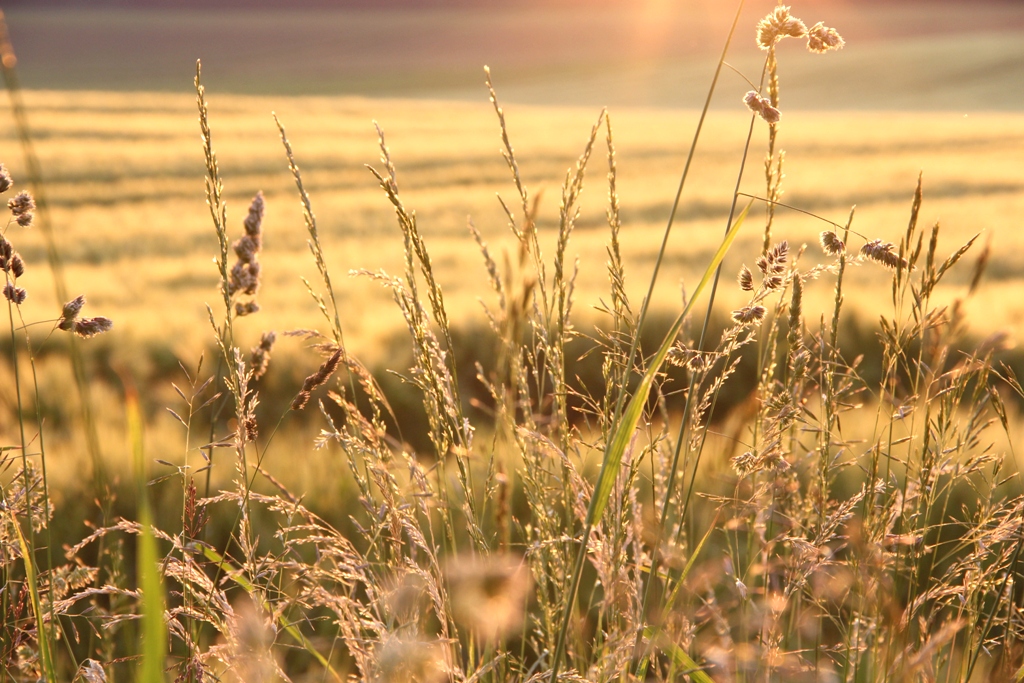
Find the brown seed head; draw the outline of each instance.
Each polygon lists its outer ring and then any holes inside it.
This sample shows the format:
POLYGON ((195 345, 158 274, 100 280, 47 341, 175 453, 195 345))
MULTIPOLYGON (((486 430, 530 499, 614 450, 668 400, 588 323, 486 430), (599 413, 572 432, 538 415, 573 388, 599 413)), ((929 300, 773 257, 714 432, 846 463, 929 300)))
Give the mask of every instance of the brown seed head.
POLYGON ((770 249, 766 254, 770 274, 780 274, 784 272, 788 254, 788 241, 783 240, 770 249))
POLYGON ((244 303, 240 302, 236 302, 235 307, 235 313, 237 317, 242 317, 256 313, 260 310, 259 304, 255 301, 249 301, 244 303))
POLYGON ((893 252, 894 245, 888 242, 884 243, 879 239, 875 239, 865 244, 861 249, 861 253, 878 263, 886 267, 894 269, 907 266, 907 261, 897 254, 893 252))
POLYGON ((298 393, 291 404, 291 410, 297 411, 303 409, 307 404, 310 398, 310 392, 302 390, 298 393))
POLYGON ((845 249, 845 244, 837 235, 834 231, 827 230, 820 233, 819 239, 822 249, 827 255, 834 256, 842 253, 845 249))
POLYGON ((271 356, 271 351, 276 339, 276 333, 273 331, 263 332, 260 344, 252 349, 251 354, 251 360, 250 364, 253 370, 253 378, 258 380, 265 374, 268 368, 271 356))
POLYGON ((823 22, 819 22, 807 31, 808 48, 811 52, 818 53, 822 53, 832 50, 836 50, 840 49, 844 46, 845 42, 835 29, 824 26, 823 22))
POLYGON ((788 339, 790 344, 793 348, 800 346, 802 342, 801 337, 801 327, 803 284, 799 273, 795 273, 792 279, 792 293, 790 306, 788 339))
POLYGON ((80 667, 75 680, 81 679, 86 683, 107 683, 106 673, 102 665, 94 659, 86 659, 80 667))
POLYGON ((258 436, 258 424, 255 417, 252 415, 248 415, 243 420, 241 434, 246 442, 255 442, 258 436))
POLYGON ((24 302, 27 297, 27 291, 23 288, 17 287, 11 283, 7 283, 3 291, 5 298, 12 303, 19 305, 24 302))
POLYGON ((245 231, 247 235, 259 239, 261 232, 261 225, 264 213, 265 207, 264 199, 261 190, 255 196, 249 208, 249 212, 244 222, 245 231))
POLYGON ((259 234, 254 236, 246 234, 232 245, 237 257, 241 262, 250 263, 255 261, 257 255, 261 249, 261 239, 259 234))
POLYGON ((756 322, 760 322, 764 317, 766 313, 765 307, 760 305, 753 305, 741 308, 732 312, 732 317, 735 322, 744 324, 756 322))
POLYGON ((92 318, 84 318, 77 320, 74 324, 74 333, 79 336, 85 338, 89 338, 108 331, 112 329, 113 321, 105 317, 96 317, 92 318))
POLYGON ((675 346, 671 347, 666 355, 666 363, 673 366, 680 367, 684 366, 690 356, 691 352, 687 349, 676 344, 675 346))
POLYGON ((752 272, 744 265, 741 270, 737 279, 740 287, 744 291, 753 291, 754 287, 753 288, 752 272))
POLYGON ((74 299, 64 304, 60 320, 58 326, 61 330, 70 331, 74 328, 75 321, 84 305, 86 300, 84 295, 80 295, 74 299))
POLYGON ((24 262, 20 254, 14 253, 10 260, 10 272, 12 272, 16 278, 22 277, 24 273, 24 262))
POLYGON ((757 459, 753 452, 747 451, 731 458, 731 465, 738 475, 745 476, 753 472, 756 465, 757 459))
POLYGON ((311 392, 325 383, 336 370, 344 354, 343 349, 339 348, 332 356, 325 361, 315 373, 307 377, 304 382, 301 390, 293 401, 292 406, 292 410, 301 410, 309 400, 311 392))
POLYGON ((27 191, 21 191, 8 201, 8 207, 14 216, 20 216, 26 213, 29 213, 35 210, 36 206, 35 202, 31 194, 27 191))
POLYGON ((0 193, 6 192, 8 190, 13 186, 13 180, 8 170, 4 164, 0 163, 0 193))
POLYGON ((247 262, 239 261, 232 268, 228 285, 228 291, 229 295, 240 293, 245 295, 252 296, 256 294, 259 288, 261 267, 259 262, 247 262))
POLYGON ((749 109, 757 114, 768 123, 774 125, 780 120, 781 114, 779 110, 771 105, 769 101, 758 93, 752 90, 747 93, 744 97, 744 102, 749 109))

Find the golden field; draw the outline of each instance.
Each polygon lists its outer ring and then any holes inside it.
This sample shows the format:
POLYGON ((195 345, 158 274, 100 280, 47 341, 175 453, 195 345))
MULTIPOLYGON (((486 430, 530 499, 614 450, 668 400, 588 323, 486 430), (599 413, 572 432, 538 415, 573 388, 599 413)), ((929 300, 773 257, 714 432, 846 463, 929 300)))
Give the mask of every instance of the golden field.
MULTIPOLYGON (((301 279, 317 282, 297 195, 271 113, 285 124, 311 198, 339 299, 348 347, 373 367, 394 359, 396 334, 404 324, 388 293, 365 277, 344 275, 362 269, 402 273, 401 237, 388 202, 365 167, 380 162, 374 120, 386 133, 405 204, 415 210, 455 322, 485 324, 479 302, 494 304, 484 265, 466 225, 471 219, 499 258, 511 241, 497 193, 516 206, 510 174, 501 154, 498 124, 483 84, 482 59, 490 60, 526 186, 540 201, 542 244, 552 245, 562 181, 583 149, 602 102, 608 102, 616 146, 627 290, 635 303, 643 296, 728 18, 697 1, 688 12, 597 10, 583 18, 572 10, 479 12, 401 10, 379 15, 361 12, 181 14, 155 12, 11 10, 8 17, 25 85, 52 83, 61 89, 23 92, 70 291, 88 295, 90 312, 115 319, 114 332, 91 342, 105 381, 94 383, 109 451, 125 452, 119 375, 153 379, 145 396, 158 449, 178 452, 179 425, 161 411, 178 400, 166 380, 180 381, 177 360, 191 368, 213 341, 205 304, 217 305, 216 239, 204 197, 204 170, 194 93, 187 86, 194 57, 203 55, 213 137, 227 193, 229 226, 237 238, 248 202, 260 190, 267 200, 260 314, 238 322, 239 345, 249 349, 264 331, 325 326, 301 279), (60 56, 63 43, 81 46, 94 68, 60 56), (577 20, 576 50, 567 50, 561 30, 577 20), (252 41, 261 41, 273 61, 253 61, 252 41), (349 92, 356 89, 374 97, 291 93, 349 92), (118 54, 103 52, 112 38, 125 46, 118 54), (125 36, 162 35, 141 46, 125 36), (313 39, 306 52, 283 46, 313 39)), ((992 245, 987 279, 967 308, 976 335, 1004 329, 1018 339, 1024 331, 1024 285, 1017 224, 1024 213, 1024 120, 1017 86, 1020 10, 995 3, 969 9, 940 2, 926 15, 912 8, 872 6, 870 13, 832 2, 821 11, 847 35, 845 50, 826 56, 810 55, 798 46, 780 46, 783 115, 778 144, 786 150, 784 202, 842 224, 856 204, 853 247, 875 237, 896 243, 905 228, 918 173, 924 174, 923 225, 942 222, 941 251, 948 253, 978 233, 992 245)), ((750 118, 740 100, 750 85, 726 68, 699 144, 654 300, 658 310, 675 312, 721 239, 750 118)), ((567 251, 579 259, 575 309, 578 319, 600 319, 594 309, 607 294, 607 164, 603 133, 588 168, 578 224, 567 251)), ((29 315, 42 320, 59 312, 38 230, 11 234, 28 261, 29 315)), ((803 264, 821 261, 816 235, 828 224, 780 207, 773 234, 807 248, 803 264)), ((856 269, 846 305, 870 321, 889 296, 889 282, 872 269, 856 269)), ((726 261, 725 304, 741 303, 731 276, 756 257, 762 237, 758 220, 750 220, 726 261)), ((277 347, 285 394, 317 362, 297 339, 283 338, 277 347)), ((763 196, 763 159, 768 126, 757 120, 741 190, 763 196)), ((17 181, 26 178, 10 113, 0 112, 4 159, 17 181)), ((755 79, 761 57, 747 34, 739 34, 729 63, 755 79)), ((67 362, 58 357, 42 375, 43 395, 62 396, 67 362)), ((824 283, 807 291, 809 310, 828 310, 833 285, 824 283)), ((53 411, 74 423, 73 402, 54 400, 53 411)), ((73 430, 56 437, 78 451, 73 430)), ((763 10, 751 6, 744 21, 751 26, 763 10)), ((963 290, 943 285, 951 298, 963 290)))
MULTIPOLYGON (((509 232, 496 193, 514 205, 514 188, 501 153, 497 120, 483 93, 478 103, 378 99, 209 95, 214 140, 229 200, 229 226, 238 235, 251 196, 262 189, 267 203, 261 313, 238 322, 241 347, 255 346, 262 331, 325 326, 301 279, 317 282, 297 195, 271 115, 275 110, 287 129, 311 197, 339 297, 347 345, 373 366, 395 350, 381 347, 404 324, 388 293, 365 277, 339 275, 361 269, 402 273, 401 239, 389 204, 365 166, 379 161, 374 120, 384 129, 406 205, 415 210, 455 320, 484 322, 479 302, 494 304, 483 262, 466 226, 471 218, 496 256, 509 246, 509 232)), ((204 199, 202 158, 194 100, 191 95, 31 92, 26 97, 70 290, 87 294, 90 310, 116 320, 106 345, 112 368, 145 374, 152 371, 141 349, 167 347, 190 367, 213 341, 205 306, 217 304, 216 240, 204 199)), ((855 204, 853 229, 867 238, 897 242, 904 229, 918 172, 924 172, 923 224, 942 223, 942 248, 949 253, 979 232, 992 245, 987 280, 967 308, 977 335, 1006 328, 1018 339, 1024 330, 1024 281, 1016 223, 1024 211, 1024 115, 987 113, 784 112, 779 141, 786 152, 786 202, 842 224, 855 204)), ((635 302, 642 298, 697 118, 694 111, 624 109, 610 111, 615 135, 628 291, 635 302)), ((656 307, 677 311, 683 287, 694 282, 721 239, 749 117, 738 104, 733 111, 712 111, 701 139, 656 294, 656 307)), ((510 131, 528 189, 541 196, 541 230, 551 245, 563 177, 583 149, 599 109, 512 105, 505 107, 510 131)), ((606 143, 599 139, 583 194, 581 218, 568 250, 579 258, 576 312, 585 318, 607 296, 606 143)), ((18 244, 31 265, 25 279, 32 311, 59 311, 37 232, 17 232, 18 244)), ((782 207, 777 214, 774 236, 806 247, 805 264, 822 261, 816 235, 828 225, 782 207)), ((847 304, 873 320, 875 306, 889 298, 889 282, 872 269, 857 269, 851 275, 847 304)), ((762 239, 758 221, 751 219, 727 260, 722 300, 739 305, 741 293, 729 282, 742 263, 752 263, 762 239)), ((767 127, 758 120, 742 190, 763 196, 762 151, 767 127)), ((807 290, 812 310, 827 310, 832 298, 831 283, 807 290)), ((282 339, 276 352, 314 364, 296 339, 282 339)), ((169 388, 152 397, 156 410, 177 400, 169 388)), ((112 435, 122 428, 117 412, 110 416, 112 435)), ((17 180, 21 169, 16 158, 9 163, 17 180)))
MULTIPOLYGON (((229 221, 238 234, 250 198, 261 189, 268 204, 262 314, 242 323, 256 336, 259 330, 318 326, 318 315, 299 278, 314 275, 297 195, 270 112, 275 110, 288 131, 317 216, 332 271, 401 270, 401 241, 390 207, 365 166, 379 163, 374 119, 384 128, 407 206, 415 209, 453 310, 477 317, 477 298, 487 299, 486 271, 466 225, 471 219, 498 254, 509 233, 496 193, 511 201, 514 189, 500 151, 496 118, 484 96, 479 103, 323 98, 258 98, 210 94, 213 134, 229 199, 229 221)), ((215 301, 214 234, 204 200, 202 156, 191 96, 49 92, 27 94, 55 228, 72 290, 86 293, 95 309, 117 319, 117 334, 142 340, 176 339, 175 351, 184 354, 210 340, 204 305, 215 301)), ((988 283, 976 304, 980 328, 1021 331, 1021 306, 1011 294, 1021 284, 1014 223, 1024 210, 1020 162, 1024 153, 1024 116, 1011 114, 816 112, 785 112, 779 141, 786 152, 786 202, 842 224, 855 204, 854 231, 895 242, 904 228, 918 172, 924 173, 924 222, 941 222, 943 241, 951 249, 978 233, 993 243, 988 283)), ((634 299, 641 298, 697 118, 695 111, 627 110, 610 112, 615 136, 625 253, 634 299)), ((680 302, 680 284, 697 275, 720 239, 749 117, 737 106, 733 112, 712 112, 697 152, 657 295, 659 305, 669 309, 680 302)), ((541 228, 553 228, 557 220, 559 185, 581 152, 599 109, 510 106, 505 111, 526 184, 541 200, 541 228)), ((606 165, 602 139, 584 188, 582 217, 569 249, 580 258, 579 311, 596 304, 606 289, 606 165)), ((338 284, 350 346, 372 357, 374 341, 402 323, 386 292, 365 278, 351 277, 338 284)), ((820 258, 815 237, 827 224, 781 207, 774 234, 796 245, 809 244, 808 259, 820 258)), ((758 121, 742 189, 751 194, 764 195, 760 146, 767 128, 758 121)), ((762 237, 755 223, 746 230, 729 261, 728 272, 750 259, 762 237)), ((49 274, 37 265, 25 279, 36 306, 47 300, 49 274)), ((43 253, 33 232, 18 236, 31 261, 39 265, 43 253)), ((883 294, 866 274, 858 286, 869 288, 861 304, 883 294)), ((9 163, 18 178, 20 163, 9 163)))

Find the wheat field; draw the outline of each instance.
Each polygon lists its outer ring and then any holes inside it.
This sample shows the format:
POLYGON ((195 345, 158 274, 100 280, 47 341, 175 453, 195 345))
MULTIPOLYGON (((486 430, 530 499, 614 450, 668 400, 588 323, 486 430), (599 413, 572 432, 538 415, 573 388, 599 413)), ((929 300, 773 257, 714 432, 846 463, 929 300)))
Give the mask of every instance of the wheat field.
MULTIPOLYGON (((212 94, 210 103, 229 202, 229 219, 238 230, 251 195, 262 190, 268 204, 263 308, 277 329, 317 326, 317 315, 299 278, 312 275, 300 210, 271 113, 275 111, 287 129, 310 190, 332 268, 341 272, 360 269, 400 271, 401 241, 390 210, 365 165, 378 162, 373 121, 380 123, 399 168, 401 187, 432 246, 438 271, 458 317, 478 315, 477 298, 485 298, 486 276, 466 224, 471 219, 499 254, 510 237, 496 193, 508 197, 511 188, 500 152, 497 127, 485 97, 478 103, 340 98, 261 98, 212 94)), ((53 217, 72 289, 87 289, 91 301, 118 320, 118 333, 142 341, 174 338, 178 352, 199 347, 209 336, 203 311, 216 293, 208 210, 194 195, 202 189, 202 159, 196 136, 194 98, 189 95, 32 92, 27 97, 53 217)), ((976 310, 980 330, 1024 332, 1021 306, 1011 293, 1022 286, 1014 218, 1024 212, 1024 185, 1018 168, 1024 149, 1024 118, 1014 113, 791 112, 785 122, 802 133, 790 143, 783 129, 779 144, 787 152, 785 171, 794 189, 783 201, 841 224, 854 205, 862 231, 891 239, 907 220, 906 202, 922 172, 927 195, 922 217, 927 223, 941 222, 949 239, 965 241, 978 232, 993 244, 986 299, 992 306, 976 310)), ((650 267, 698 114, 692 111, 610 110, 618 146, 625 257, 637 296, 650 267)), ((670 245, 666 283, 657 292, 657 305, 670 309, 680 304, 680 292, 717 245, 728 208, 728 186, 735 173, 732 162, 745 139, 739 101, 734 112, 713 112, 695 160, 695 176, 682 201, 682 220, 670 245)), ((557 188, 579 152, 600 109, 508 106, 509 125, 526 181, 541 191, 540 230, 550 240, 557 215, 557 188)), ((581 223, 570 250, 580 258, 579 300, 592 307, 605 289, 606 194, 599 171, 583 191, 581 223)), ((402 324, 385 291, 361 277, 344 278, 339 287, 355 349, 373 356, 374 343, 402 324)), ((823 222, 782 208, 778 232, 795 244, 814 244, 823 222)), ((35 297, 48 296, 47 272, 37 268, 26 281, 35 297)), ((763 197, 763 174, 754 166, 746 174, 742 190, 763 197)), ((28 235, 25 248, 41 257, 41 246, 28 235)), ((746 247, 761 239, 753 232, 739 238, 746 247)), ((755 140, 767 134, 764 126, 755 129, 755 140)))
MULTIPOLYGON (((312 199, 343 312, 347 346, 371 367, 388 363, 404 322, 388 291, 355 270, 402 272, 402 241, 392 211, 365 165, 379 162, 373 121, 380 123, 395 160, 405 201, 416 211, 456 325, 471 327, 484 321, 481 304, 493 305, 485 268, 467 226, 471 220, 497 255, 515 250, 497 195, 513 197, 494 116, 484 96, 479 103, 328 97, 283 98, 217 95, 210 95, 211 120, 226 186, 229 225, 238 232, 250 198, 261 190, 267 201, 260 314, 238 321, 239 344, 254 347, 265 330, 323 329, 325 322, 301 281, 316 278, 297 199, 271 112, 286 126, 312 199)), ((69 290, 87 294, 92 309, 116 320, 100 361, 111 380, 95 389, 113 409, 104 418, 113 463, 128 463, 115 374, 127 372, 154 386, 148 402, 157 444, 173 444, 178 424, 161 411, 177 400, 164 379, 180 379, 177 362, 193 366, 214 341, 205 306, 216 303, 218 283, 209 213, 201 199, 203 168, 196 130, 194 96, 161 94, 26 92, 69 290)), ((973 333, 981 337, 1002 329, 1024 336, 1024 275, 1013 218, 1024 213, 1024 185, 1019 172, 1024 146, 1024 116, 1009 113, 793 112, 786 112, 785 125, 801 132, 790 144, 783 126, 779 144, 786 151, 787 203, 841 224, 856 205, 856 228, 870 238, 896 239, 908 219, 907 203, 921 172, 926 192, 921 221, 941 224, 945 240, 962 243, 979 233, 992 246, 988 276, 966 310, 973 333)), ((698 112, 629 108, 609 111, 617 142, 627 290, 636 301, 643 296, 698 112)), ((666 316, 677 310, 721 238, 746 118, 738 103, 735 111, 711 111, 652 305, 666 316)), ((538 224, 542 243, 550 254, 557 225, 559 188, 601 109, 512 105, 507 106, 510 131, 526 183, 541 193, 538 224)), ((594 321, 607 291, 607 190, 600 169, 587 179, 569 252, 578 262, 576 316, 594 321)), ((808 249, 808 260, 820 257, 817 236, 827 223, 780 207, 774 233, 808 249)), ((889 299, 889 283, 857 268, 848 277, 863 294, 847 302, 855 317, 871 322, 878 302, 889 299)), ((48 270, 37 266, 23 278, 35 305, 58 311, 48 270)), ((725 272, 736 272, 763 238, 755 229, 740 235, 725 272)), ((292 483, 317 488, 322 481, 320 460, 313 458, 292 483)), ((20 248, 37 264, 46 261, 40 234, 27 233, 20 248)), ((764 196, 763 170, 751 163, 742 190, 764 196)), ((807 288, 810 305, 825 310, 833 297, 831 285, 807 288)), ((942 284, 950 299, 963 292, 969 273, 942 284)), ((303 342, 283 337, 278 354, 301 356, 303 342)), ((726 288, 723 305, 739 305, 742 294, 726 288)), ((81 454, 81 444, 71 432, 64 451, 81 454)), ((753 138, 764 140, 767 127, 758 123, 753 138)))

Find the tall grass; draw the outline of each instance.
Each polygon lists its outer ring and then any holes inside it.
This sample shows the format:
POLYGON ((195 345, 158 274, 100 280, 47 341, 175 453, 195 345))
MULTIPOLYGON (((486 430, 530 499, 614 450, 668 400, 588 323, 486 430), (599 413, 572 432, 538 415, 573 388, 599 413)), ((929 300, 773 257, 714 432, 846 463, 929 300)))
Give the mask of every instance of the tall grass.
MULTIPOLYGON (((375 376, 347 349, 328 244, 322 244, 312 200, 283 121, 274 118, 299 198, 319 282, 304 282, 328 329, 288 331, 310 344, 305 380, 271 420, 256 417, 276 333, 268 330, 251 353, 243 352, 234 325, 240 317, 260 316, 263 195, 254 197, 236 241, 213 141, 216 108, 195 74, 208 203, 217 239, 218 306, 208 314, 218 353, 213 370, 186 372, 181 406, 169 407, 183 428, 183 456, 147 489, 174 487, 181 527, 159 527, 142 490, 138 517, 103 526, 64 552, 69 564, 55 566, 53 543, 34 544, 51 522, 43 451, 29 435, 46 427, 22 405, 22 442, 3 452, 5 467, 20 466, 4 489, 2 540, 4 679, 175 680, 569 681, 650 680, 735 681, 1008 680, 1022 673, 1020 561, 1024 507, 1013 444, 1012 396, 1024 398, 1017 378, 993 359, 1006 341, 999 335, 965 348, 964 302, 974 294, 988 257, 982 251, 960 299, 940 302, 935 289, 967 256, 975 240, 950 248, 918 223, 925 183, 907 191, 912 206, 905 231, 880 236, 847 219, 822 218, 821 244, 792 246, 784 239, 786 211, 806 209, 782 203, 784 154, 777 134, 784 119, 778 41, 805 40, 814 53, 843 47, 837 33, 821 24, 809 27, 780 5, 756 27, 765 66, 744 101, 752 112, 722 241, 655 346, 640 343, 653 321, 649 307, 691 165, 687 161, 645 299, 629 300, 614 139, 609 112, 600 111, 562 185, 554 231, 538 228, 544 203, 526 183, 512 142, 514 126, 486 73, 513 199, 500 198, 514 247, 497 255, 469 223, 480 256, 486 330, 471 343, 493 346, 492 364, 466 368, 425 235, 398 182, 402 149, 391 151, 379 126, 380 163, 368 169, 395 214, 402 272, 356 271, 388 290, 407 325, 411 364, 392 371, 418 395, 426 419, 418 435, 375 376), (349 519, 334 525, 264 467, 269 449, 289 450, 278 429, 298 412, 315 409, 323 426, 315 446, 339 458, 335 477, 348 481, 357 500, 349 519), (888 302, 876 302, 882 365, 874 375, 843 351, 849 269, 868 268, 892 282, 888 302), (573 262, 571 246, 597 155, 607 182, 609 242, 605 265, 573 262), (746 298, 716 340, 713 323, 724 258, 741 230, 758 230, 759 252, 749 254, 735 285, 746 298), (576 274, 606 267, 609 289, 598 324, 585 328, 574 315, 576 274), (763 197, 739 192, 754 142, 767 126, 763 197), (601 382, 581 384, 567 372, 578 349, 601 362, 601 382), (233 479, 218 490, 209 486, 221 452, 233 454, 233 479), (747 398, 725 423, 711 421, 735 384, 747 398), (812 287, 834 291, 826 310, 807 305, 812 287), (137 546, 134 577, 118 551, 137 546), (93 569, 84 559, 92 545, 106 540, 93 569), (211 432, 198 438, 201 415, 211 432)), ((104 319, 78 317, 82 303, 73 300, 52 327, 86 336, 104 319)), ((13 266, 7 272, 11 338, 26 334, 13 266)), ((129 397, 126 413, 142 480, 146 477, 137 399, 129 397)), ((728 42, 707 95, 711 101, 728 42)))

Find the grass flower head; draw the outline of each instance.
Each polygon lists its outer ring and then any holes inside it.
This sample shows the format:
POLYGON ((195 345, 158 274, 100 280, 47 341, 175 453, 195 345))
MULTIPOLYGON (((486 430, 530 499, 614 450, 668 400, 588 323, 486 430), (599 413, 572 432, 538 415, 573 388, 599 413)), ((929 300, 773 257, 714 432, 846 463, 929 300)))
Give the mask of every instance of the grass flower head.
POLYGON ((799 38, 807 34, 807 28, 803 21, 791 15, 789 6, 780 5, 759 22, 757 29, 757 45, 764 50, 770 49, 781 39, 787 37, 799 38))
POLYGON ((834 28, 827 27, 821 22, 819 22, 807 31, 807 46, 810 51, 816 53, 824 53, 831 50, 839 50, 844 46, 845 42, 834 28))
POLYGON ((768 123, 772 125, 778 123, 781 117, 780 111, 775 107, 771 105, 767 98, 752 90, 747 93, 744 97, 744 102, 751 111, 757 114, 768 123))

